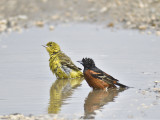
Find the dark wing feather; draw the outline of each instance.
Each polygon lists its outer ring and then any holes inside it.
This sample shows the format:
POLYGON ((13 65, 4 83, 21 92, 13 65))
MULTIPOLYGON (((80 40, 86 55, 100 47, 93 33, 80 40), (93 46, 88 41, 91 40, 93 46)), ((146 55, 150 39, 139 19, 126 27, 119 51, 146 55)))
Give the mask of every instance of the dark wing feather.
POLYGON ((82 69, 80 68, 79 68, 75 65, 74 64, 68 56, 63 53, 60 53, 59 56, 60 61, 63 66, 66 66, 76 71, 78 71, 82 69))
POLYGON ((92 72, 91 73, 92 76, 99 79, 104 81, 109 84, 113 84, 117 83, 118 80, 114 78, 108 74, 97 68, 94 68, 92 72))

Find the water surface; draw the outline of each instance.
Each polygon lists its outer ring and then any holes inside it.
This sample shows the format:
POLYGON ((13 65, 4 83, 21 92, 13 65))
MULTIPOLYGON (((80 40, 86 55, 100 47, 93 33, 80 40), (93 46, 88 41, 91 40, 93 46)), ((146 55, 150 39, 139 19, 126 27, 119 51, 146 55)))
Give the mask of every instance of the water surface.
POLYGON ((156 87, 154 81, 160 81, 160 68, 159 70, 160 62, 160 37, 153 35, 142 34, 137 31, 108 29, 104 28, 101 26, 85 24, 66 24, 55 27, 57 28, 53 31, 49 31, 47 26, 41 29, 36 28, 32 28, 25 30, 21 33, 0 34, 0 114, 21 113, 27 115, 32 114, 36 115, 43 114, 57 114, 65 116, 67 118, 79 118, 114 119, 118 118, 123 119, 129 119, 133 118, 138 119, 156 119, 160 117, 159 111, 160 105, 160 94, 157 92, 152 92, 154 87, 159 88, 159 83, 156 87), (128 89, 123 91, 119 89, 106 91, 92 91, 92 90, 83 79, 63 80, 56 80, 56 77, 52 73, 49 68, 48 62, 49 56, 45 49, 41 45, 45 44, 50 41, 54 41, 58 43, 66 54, 71 57, 73 61, 77 66, 83 68, 80 64, 76 63, 77 60, 80 60, 84 57, 90 57, 94 59, 97 66, 106 72, 118 79, 122 83, 135 88, 128 89), (144 90, 149 90, 146 92, 142 91, 144 90))

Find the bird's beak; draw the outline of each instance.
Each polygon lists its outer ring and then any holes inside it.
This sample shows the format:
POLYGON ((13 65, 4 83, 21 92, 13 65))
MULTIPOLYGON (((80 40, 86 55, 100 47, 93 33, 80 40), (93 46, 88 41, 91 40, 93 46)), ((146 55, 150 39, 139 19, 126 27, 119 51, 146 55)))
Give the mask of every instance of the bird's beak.
POLYGON ((83 62, 81 61, 76 61, 79 63, 83 65, 83 62))
POLYGON ((41 45, 46 48, 48 46, 45 45, 41 45))

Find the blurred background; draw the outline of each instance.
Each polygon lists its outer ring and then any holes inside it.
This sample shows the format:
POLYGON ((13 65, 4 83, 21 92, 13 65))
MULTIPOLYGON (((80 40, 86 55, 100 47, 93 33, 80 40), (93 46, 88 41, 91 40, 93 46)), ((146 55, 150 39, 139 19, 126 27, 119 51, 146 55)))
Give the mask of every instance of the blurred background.
MULTIPOLYGON (((85 22, 102 24, 107 27, 119 27, 119 25, 122 27, 143 30, 150 29, 148 33, 153 32, 160 36, 160 1, 158 0, 102 0, 98 0, 100 1, 94 0, 6 0, 0 0, 0 32, 6 31, 19 30, 24 27, 27 27, 31 25, 44 26, 42 25, 52 23, 56 24, 60 23, 77 22, 85 22)), ((52 25, 49 29, 53 29, 52 25)))

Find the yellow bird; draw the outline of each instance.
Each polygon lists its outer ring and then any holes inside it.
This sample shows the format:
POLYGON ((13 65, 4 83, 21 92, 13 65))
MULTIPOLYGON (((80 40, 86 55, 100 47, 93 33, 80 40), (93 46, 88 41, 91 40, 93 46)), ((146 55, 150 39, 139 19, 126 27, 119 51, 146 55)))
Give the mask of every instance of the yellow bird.
POLYGON ((48 52, 50 56, 49 63, 50 68, 53 73, 54 74, 55 74, 58 79, 63 79, 74 78, 78 78, 83 77, 83 73, 79 70, 82 70, 75 65, 74 64, 69 57, 62 52, 58 44, 54 42, 49 42, 44 46, 48 52))

